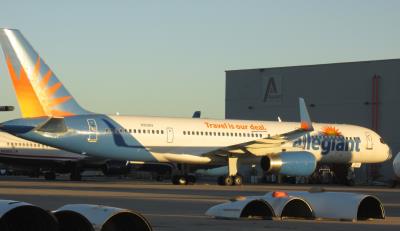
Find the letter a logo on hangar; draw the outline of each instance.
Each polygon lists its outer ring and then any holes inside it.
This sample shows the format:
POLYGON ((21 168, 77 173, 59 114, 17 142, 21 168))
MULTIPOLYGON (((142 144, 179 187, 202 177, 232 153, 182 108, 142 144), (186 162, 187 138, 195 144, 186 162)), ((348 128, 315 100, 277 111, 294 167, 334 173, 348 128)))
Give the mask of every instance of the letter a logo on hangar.
MULTIPOLYGON (((263 101, 266 102, 272 100, 279 100, 281 97, 281 95, 279 91, 281 89, 278 89, 277 84, 274 77, 270 77, 268 80, 265 91, 263 101)), ((280 81, 279 82, 280 84, 280 81)))

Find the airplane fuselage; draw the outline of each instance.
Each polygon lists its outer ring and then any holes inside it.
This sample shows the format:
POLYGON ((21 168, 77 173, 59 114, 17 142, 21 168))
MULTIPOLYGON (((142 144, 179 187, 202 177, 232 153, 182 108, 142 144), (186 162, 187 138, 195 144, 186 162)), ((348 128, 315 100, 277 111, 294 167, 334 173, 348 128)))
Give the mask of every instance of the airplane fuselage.
MULTIPOLYGON (((15 132, 18 125, 20 131, 17 135, 23 138, 81 154, 95 153, 98 157, 126 160, 156 162, 173 162, 203 164, 217 163, 221 160, 215 156, 222 153, 215 153, 215 151, 228 146, 270 137, 294 130, 298 127, 298 123, 289 122, 235 120, 223 120, 180 118, 127 116, 109 116, 97 114, 83 115, 64 118, 66 131, 59 133, 35 130, 30 130, 44 122, 48 118, 34 119, 25 119, 10 121, 3 125, 3 129, 11 128, 15 132), (26 125, 29 120, 30 126, 26 125)), ((378 134, 369 129, 352 125, 314 123, 314 131, 308 132, 274 151, 278 153, 284 151, 306 151, 312 153, 318 162, 335 163, 375 163, 384 161, 390 157, 389 149, 378 134)), ((274 153, 265 153, 259 152, 243 153, 243 157, 252 159, 274 153)))

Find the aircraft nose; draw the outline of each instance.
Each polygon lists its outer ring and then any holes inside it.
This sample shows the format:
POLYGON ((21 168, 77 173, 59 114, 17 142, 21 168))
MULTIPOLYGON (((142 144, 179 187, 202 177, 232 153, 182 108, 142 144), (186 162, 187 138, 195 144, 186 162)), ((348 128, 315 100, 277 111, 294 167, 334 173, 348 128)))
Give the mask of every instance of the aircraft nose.
POLYGON ((388 150, 387 155, 387 159, 385 160, 391 160, 392 158, 392 151, 390 147, 388 146, 387 145, 388 150))

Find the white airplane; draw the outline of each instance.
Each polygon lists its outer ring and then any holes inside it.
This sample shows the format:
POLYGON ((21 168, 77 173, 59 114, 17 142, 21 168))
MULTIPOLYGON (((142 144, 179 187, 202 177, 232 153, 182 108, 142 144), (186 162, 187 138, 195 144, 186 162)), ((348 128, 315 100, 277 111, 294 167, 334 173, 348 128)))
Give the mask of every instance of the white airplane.
MULTIPOLYGON (((18 30, 10 29, 0 29, 0 41, 22 114, 22 118, 1 123, 1 129, 22 138, 72 152, 101 158, 149 162, 167 162, 187 164, 220 165, 228 165, 228 174, 219 178, 219 183, 225 185, 242 185, 242 178, 238 172, 238 165, 242 163, 251 164, 260 164, 264 170, 280 174, 294 176, 309 176, 315 171, 317 162, 346 164, 379 163, 391 158, 391 152, 388 146, 378 134, 368 128, 344 124, 334 124, 312 123, 303 99, 299 99, 300 109, 300 122, 257 121, 241 120, 219 120, 196 118, 182 118, 127 116, 116 116, 93 113, 83 109, 61 83, 51 70, 18 30)), ((195 180, 183 171, 173 177, 173 184, 184 184, 195 180)), ((88 91, 96 93, 92 83, 88 91)))
POLYGON ((0 163, 3 163, 15 168, 34 173, 44 172, 45 179, 50 180, 56 180, 56 173, 70 173, 70 179, 76 181, 81 180, 81 171, 88 169, 94 169, 101 170, 106 175, 117 175, 126 173, 129 169, 129 163, 125 161, 116 161, 93 157, 83 155, 58 149, 45 145, 22 139, 4 132, 0 132, 0 163))

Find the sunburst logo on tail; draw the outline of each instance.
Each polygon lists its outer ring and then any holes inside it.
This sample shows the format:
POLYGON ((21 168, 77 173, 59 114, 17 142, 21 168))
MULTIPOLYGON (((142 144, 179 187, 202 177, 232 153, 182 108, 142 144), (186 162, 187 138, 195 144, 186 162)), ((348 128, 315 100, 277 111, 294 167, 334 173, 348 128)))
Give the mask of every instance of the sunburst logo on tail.
POLYGON ((323 128, 321 133, 327 136, 342 136, 342 133, 336 128, 332 126, 328 126, 323 128))
POLYGON ((75 115, 73 113, 58 109, 63 104, 69 101, 73 97, 69 96, 56 97, 57 91, 61 88, 62 84, 58 82, 51 86, 48 86, 53 75, 52 71, 49 69, 43 77, 40 74, 41 61, 39 56, 32 72, 27 74, 22 65, 18 76, 12 64, 10 57, 6 55, 6 60, 10 75, 12 80, 23 117, 31 117, 54 116, 62 117, 75 115))

